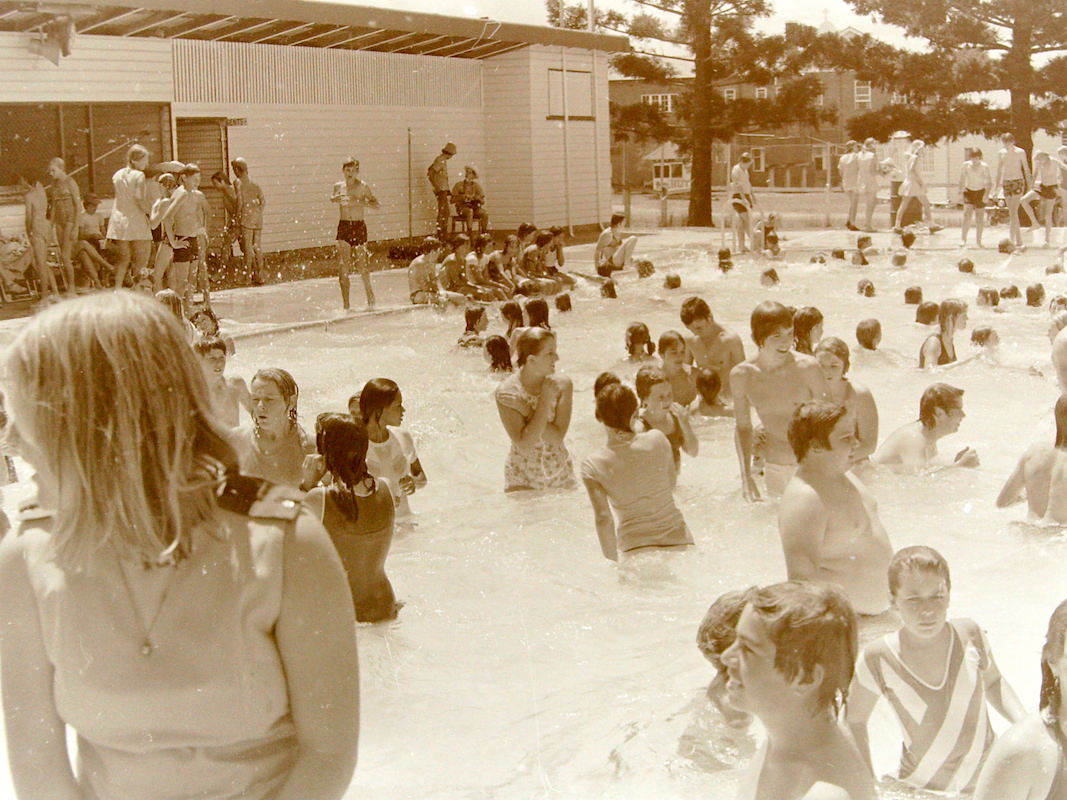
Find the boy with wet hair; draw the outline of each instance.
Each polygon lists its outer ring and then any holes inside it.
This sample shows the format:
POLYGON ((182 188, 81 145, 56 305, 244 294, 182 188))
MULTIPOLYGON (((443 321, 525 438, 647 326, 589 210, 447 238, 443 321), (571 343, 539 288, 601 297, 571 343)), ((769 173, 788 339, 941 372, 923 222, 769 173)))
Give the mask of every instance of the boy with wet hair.
POLYGON ((730 372, 730 386, 734 404, 735 435, 740 466, 743 496, 748 500, 760 500, 761 496, 753 476, 754 431, 750 411, 755 408, 766 434, 764 473, 767 493, 773 498, 779 497, 796 468, 796 460, 787 440, 787 428, 796 408, 805 402, 822 396, 825 391, 825 379, 821 369, 813 357, 794 352, 793 309, 773 301, 764 301, 753 310, 750 321, 752 338, 759 350, 755 356, 736 365, 730 372))
POLYGON ((925 791, 968 794, 974 790, 981 766, 995 739, 988 717, 987 702, 1012 723, 1021 720, 1026 714, 1014 692, 998 671, 985 634, 973 619, 947 619, 951 584, 948 564, 938 551, 926 546, 909 546, 895 553, 888 567, 890 599, 902 622, 901 629, 867 645, 859 658, 849 697, 847 720, 856 742, 870 768, 867 722, 878 698, 886 697, 902 730, 904 742, 896 778, 909 785, 925 791))
POLYGON ((739 619, 734 643, 721 655, 727 670, 727 702, 759 718, 768 735, 752 762, 738 794, 739 800, 796 800, 813 797, 847 797, 851 800, 875 800, 873 780, 858 749, 838 722, 852 679, 857 649, 857 618, 846 597, 837 588, 824 584, 790 581, 751 591, 739 619))
POLYGON ((935 383, 928 387, 921 396, 919 404, 919 419, 903 426, 892 433, 872 456, 871 460, 876 463, 898 466, 908 470, 919 470, 931 467, 939 468, 952 467, 977 467, 979 463, 978 455, 972 448, 966 447, 957 454, 951 464, 938 464, 937 440, 956 432, 965 415, 962 404, 963 390, 944 383, 935 383))
POLYGON ((694 296, 683 301, 680 311, 680 319, 689 332, 685 339, 688 350, 687 363, 693 363, 700 368, 714 372, 718 375, 725 399, 729 397, 729 374, 735 366, 744 360, 745 354, 741 338, 735 333, 726 329, 715 321, 709 306, 702 298, 694 296))
POLYGON ((867 488, 850 472, 857 442, 855 417, 843 406, 817 399, 797 407, 789 424, 788 439, 799 466, 782 495, 778 515, 779 530, 789 579, 820 581, 840 586, 857 613, 872 615, 882 613, 886 607, 885 572, 892 553, 890 542, 877 513, 877 503, 867 488))
POLYGON ((863 349, 873 351, 877 350, 882 334, 880 321, 874 318, 869 318, 863 320, 857 324, 856 333, 857 342, 863 349))
POLYGON ((702 655, 716 669, 716 674, 707 687, 706 697, 722 715, 730 726, 736 728, 748 728, 753 715, 735 708, 726 701, 727 668, 722 661, 722 655, 735 642, 737 624, 747 602, 748 591, 736 590, 723 593, 712 603, 701 622, 696 635, 696 644, 702 655))

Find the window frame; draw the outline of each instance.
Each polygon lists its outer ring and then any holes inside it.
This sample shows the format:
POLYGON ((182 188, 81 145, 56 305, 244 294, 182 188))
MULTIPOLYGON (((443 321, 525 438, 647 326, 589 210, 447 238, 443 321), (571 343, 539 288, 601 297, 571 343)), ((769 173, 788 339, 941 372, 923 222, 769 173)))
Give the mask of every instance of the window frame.
POLYGON ((870 110, 873 105, 873 93, 871 81, 861 81, 857 79, 854 82, 853 104, 857 110, 870 110))

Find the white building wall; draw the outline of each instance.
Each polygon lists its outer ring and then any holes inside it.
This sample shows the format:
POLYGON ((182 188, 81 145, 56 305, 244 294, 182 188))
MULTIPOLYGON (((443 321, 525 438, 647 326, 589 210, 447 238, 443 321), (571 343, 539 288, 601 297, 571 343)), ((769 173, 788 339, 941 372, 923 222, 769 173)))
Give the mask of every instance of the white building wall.
POLYGON ((485 109, 486 173, 483 184, 486 194, 486 205, 494 228, 514 229, 524 222, 534 222, 533 127, 529 109, 533 92, 530 47, 483 60, 483 80, 485 109))
POLYGON ((529 107, 533 132, 534 215, 537 225, 583 225, 605 221, 610 217, 610 137, 608 103, 608 71, 606 55, 573 48, 535 46, 530 49, 532 90, 529 107), (591 109, 573 89, 567 91, 568 119, 562 120, 560 98, 550 99, 550 70, 565 70, 569 73, 587 74, 593 90, 591 109), (590 109, 595 119, 574 119, 573 116, 587 116, 590 109))
POLYGON ((59 66, 30 52, 30 47, 37 34, 0 32, 0 102, 170 102, 173 98, 172 41, 163 39, 110 37, 87 35, 75 37, 71 55, 60 59, 59 66))
POLYGON ((369 234, 373 240, 428 234, 434 230, 436 206, 425 170, 447 141, 456 142, 459 153, 450 161, 450 180, 455 183, 464 164, 474 164, 487 188, 489 208, 492 212, 494 177, 486 158, 481 63, 476 61, 308 48, 178 41, 176 45, 177 97, 173 107, 174 118, 207 117, 240 118, 248 123, 228 127, 229 157, 243 156, 266 197, 263 242, 265 252, 328 245, 334 241, 338 212, 329 199, 332 184, 341 178, 341 165, 350 154, 361 162, 361 177, 373 187, 382 209, 366 211, 369 234))

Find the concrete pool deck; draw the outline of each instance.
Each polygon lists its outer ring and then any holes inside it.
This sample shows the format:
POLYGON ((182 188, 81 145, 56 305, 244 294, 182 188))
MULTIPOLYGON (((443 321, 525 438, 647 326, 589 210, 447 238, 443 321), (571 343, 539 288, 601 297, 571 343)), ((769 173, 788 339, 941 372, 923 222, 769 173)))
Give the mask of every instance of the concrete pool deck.
MULTIPOLYGON (((363 288, 358 276, 352 276, 353 312, 343 313, 339 307, 339 289, 335 278, 318 278, 217 291, 212 294, 213 308, 222 320, 227 333, 237 340, 291 330, 345 324, 383 314, 418 310, 408 302, 407 273, 405 269, 373 271, 372 280, 378 305, 374 311, 361 310, 363 288)), ((724 240, 723 230, 708 228, 668 228, 631 231, 640 238, 634 258, 646 258, 661 266, 677 259, 708 253, 713 261, 724 240)), ((792 253, 806 261, 814 252, 854 248, 858 234, 844 230, 816 228, 782 231, 783 259, 773 260, 749 255, 733 257, 735 269, 767 268, 789 260, 792 253)), ((971 245, 965 250, 959 249, 959 228, 947 228, 935 234, 920 234, 911 250, 916 253, 942 252, 955 263, 957 253, 993 251, 989 246, 981 250, 971 245)), ((578 273, 593 274, 594 243, 565 247, 565 267, 578 273)), ((1048 248, 1030 246, 1014 258, 1047 266, 1060 258, 1063 242, 1048 248)), ((10 342, 29 317, 0 320, 0 343, 10 342)), ((871 234, 874 246, 882 251, 900 247, 899 238, 890 231, 877 231, 871 234)), ((1007 231, 999 228, 987 231, 987 242, 998 242, 1007 231)), ((726 246, 730 246, 732 235, 726 231, 726 246)))

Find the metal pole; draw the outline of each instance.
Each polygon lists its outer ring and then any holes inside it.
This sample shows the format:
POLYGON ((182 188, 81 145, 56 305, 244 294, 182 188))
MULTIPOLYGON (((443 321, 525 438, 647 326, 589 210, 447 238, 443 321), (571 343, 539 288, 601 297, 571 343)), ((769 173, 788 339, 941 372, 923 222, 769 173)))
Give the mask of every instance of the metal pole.
MULTIPOLYGON (((721 247, 725 247, 726 243, 726 235, 727 221, 730 217, 731 207, 729 196, 729 190, 727 187, 726 198, 722 212, 723 216, 721 228, 721 247)), ((732 156, 732 139, 726 143, 726 156, 724 176, 724 180, 728 188, 732 156)), ((712 174, 714 175, 714 146, 713 144, 712 174)))
MULTIPOLYGON (((593 139, 595 210, 595 219, 598 224, 602 221, 600 199, 601 195, 600 174, 599 127, 601 120, 599 113, 598 92, 598 51, 590 51, 592 62, 592 84, 593 122, 593 139)), ((592 19, 593 4, 590 0, 590 15, 592 19)), ((594 27, 591 20, 590 31, 594 27)))
POLYGON ((573 236, 570 173, 568 125, 567 71, 566 47, 561 46, 560 50, 561 54, 563 130, 564 160, 564 179, 566 222, 569 235, 573 236))
POLYGON ((825 228, 831 228, 830 217, 831 190, 832 172, 832 157, 830 153, 830 146, 823 144, 824 150, 826 154, 826 160, 825 164, 826 168, 825 197, 825 228))
POLYGON ((407 130, 407 166, 408 232, 408 238, 413 237, 413 207, 412 174, 412 134, 410 126, 407 130))

